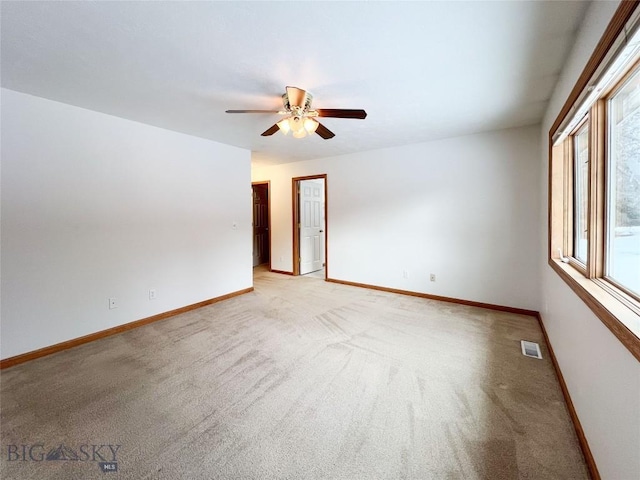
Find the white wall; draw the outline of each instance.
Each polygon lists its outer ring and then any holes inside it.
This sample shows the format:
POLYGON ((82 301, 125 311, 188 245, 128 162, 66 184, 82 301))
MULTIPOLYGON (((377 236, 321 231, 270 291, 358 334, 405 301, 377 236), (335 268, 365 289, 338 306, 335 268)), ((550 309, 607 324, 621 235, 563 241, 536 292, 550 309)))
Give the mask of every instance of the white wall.
POLYGON ((640 478, 640 364, 547 264, 547 232, 548 132, 618 6, 618 2, 593 2, 582 25, 574 49, 566 63, 544 119, 541 138, 541 188, 542 194, 541 227, 542 303, 541 314, 576 409, 601 475, 603 479, 627 480, 640 478))
POLYGON ((342 156, 268 167, 254 167, 251 174, 254 181, 271 180, 272 269, 292 271, 292 234, 291 177, 327 173, 328 273, 330 278, 528 309, 538 310, 539 240, 539 127, 527 127, 342 156), (428 281, 430 273, 436 274, 436 283, 428 281), (409 278, 402 278, 406 269, 409 278))
POLYGON ((3 89, 2 93, 1 274, 2 298, 1 357, 8 357, 239 290, 252 286, 251 247, 250 152, 103 114, 3 89), (119 307, 109 311, 108 297, 116 297, 119 307), (149 301, 148 289, 156 289, 158 298, 149 301))

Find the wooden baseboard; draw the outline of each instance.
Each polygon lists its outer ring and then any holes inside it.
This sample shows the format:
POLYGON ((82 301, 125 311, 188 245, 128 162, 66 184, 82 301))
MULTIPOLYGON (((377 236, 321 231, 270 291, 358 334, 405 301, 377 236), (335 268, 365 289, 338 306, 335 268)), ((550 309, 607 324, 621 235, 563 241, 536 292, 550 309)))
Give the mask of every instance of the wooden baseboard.
POLYGON ((590 475, 593 480, 600 480, 601 478, 594 458, 591 451, 573 403, 551 344, 544 325, 541 315, 538 313, 536 316, 540 325, 546 344, 548 348, 550 357, 556 373, 568 410, 576 432, 577 437, 587 465, 590 475))
POLYGON ((73 339, 26 353, 4 359, 0 361, 0 370, 55 353, 133 329, 177 315, 225 300, 253 291, 253 287, 244 289, 200 302, 131 322, 73 339))
POLYGON ((270 269, 270 272, 275 273, 287 275, 293 276, 293 272, 284 271, 272 269, 270 269))
POLYGON ((325 281, 358 287, 417 297, 428 299, 464 305, 500 311, 536 317, 539 315, 537 311, 493 304, 490 304, 455 298, 435 295, 424 293, 378 286, 329 278, 325 281))

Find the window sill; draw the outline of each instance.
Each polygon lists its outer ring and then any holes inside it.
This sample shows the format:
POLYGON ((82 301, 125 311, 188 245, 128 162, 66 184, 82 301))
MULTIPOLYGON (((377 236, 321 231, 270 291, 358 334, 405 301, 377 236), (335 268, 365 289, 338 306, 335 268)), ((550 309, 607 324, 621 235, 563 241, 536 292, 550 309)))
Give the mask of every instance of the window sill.
POLYGON ((553 258, 549 260, 549 264, 558 274, 587 305, 593 312, 611 331, 617 337, 636 359, 640 362, 640 315, 630 306, 613 295, 596 280, 586 278, 571 266, 553 258))

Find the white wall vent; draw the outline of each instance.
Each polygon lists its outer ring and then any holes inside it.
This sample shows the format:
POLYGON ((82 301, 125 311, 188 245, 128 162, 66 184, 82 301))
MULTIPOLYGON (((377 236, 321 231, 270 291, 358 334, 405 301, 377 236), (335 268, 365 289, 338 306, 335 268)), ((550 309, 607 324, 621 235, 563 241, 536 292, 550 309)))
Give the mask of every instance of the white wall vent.
POLYGON ((539 344, 533 342, 521 340, 521 344, 522 352, 524 356, 540 359, 542 359, 542 357, 540 349, 539 344))

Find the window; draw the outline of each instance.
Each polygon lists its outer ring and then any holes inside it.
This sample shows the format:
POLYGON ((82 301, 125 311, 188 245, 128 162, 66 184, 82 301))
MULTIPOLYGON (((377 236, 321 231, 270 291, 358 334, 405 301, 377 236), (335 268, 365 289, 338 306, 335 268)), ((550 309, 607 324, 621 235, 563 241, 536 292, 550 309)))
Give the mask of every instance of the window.
POLYGON ((632 74, 608 100, 608 113, 609 141, 607 187, 607 213, 606 270, 607 278, 636 297, 640 297, 640 68, 636 68, 632 74))
POLYGON ((640 361, 640 6, 633 2, 622 2, 549 133, 550 149, 549 196, 549 264, 636 358, 640 361))
POLYGON ((573 257, 581 264, 586 265, 587 261, 588 229, 587 221, 588 205, 588 177, 589 155, 589 135, 588 116, 587 119, 572 138, 573 150, 573 257))

